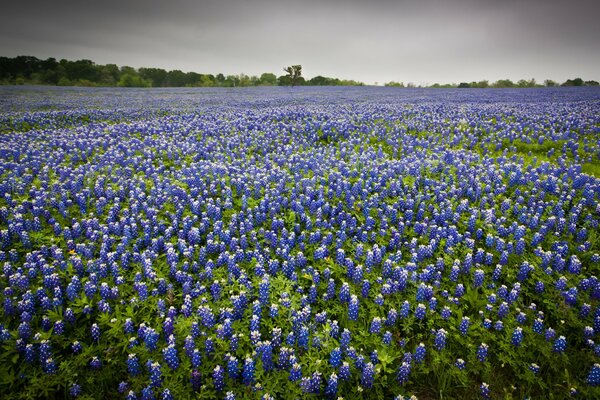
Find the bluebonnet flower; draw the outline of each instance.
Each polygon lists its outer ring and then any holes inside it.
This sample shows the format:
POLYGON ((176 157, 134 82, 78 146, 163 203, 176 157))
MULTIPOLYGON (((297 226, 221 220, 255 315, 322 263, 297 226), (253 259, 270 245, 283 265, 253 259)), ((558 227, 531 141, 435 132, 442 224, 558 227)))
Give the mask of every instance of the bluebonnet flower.
POLYGON ((246 357, 243 368, 242 377, 242 382, 247 386, 248 386, 254 383, 255 378, 254 373, 255 375, 255 364, 254 360, 250 357, 246 357))
POLYGON ((539 373, 540 369, 540 367, 536 364, 535 363, 531 363, 529 366, 529 370, 533 372, 533 373, 537 375, 539 373))
POLYGON ((426 349, 424 344, 420 343, 416 348, 415 350, 413 360, 418 364, 422 363, 424 361, 426 353, 426 349))
POLYGON ((487 360, 488 352, 488 346, 486 343, 482 343, 479 347, 477 351, 477 357, 480 362, 484 362, 487 360))
POLYGON ((165 388, 162 393, 161 395, 161 399, 164 400, 174 400, 174 398, 169 389, 167 388, 165 388))
MULTIPOLYGON (((368 298, 370 294, 371 284, 369 280, 365 279, 364 279, 362 283, 361 290, 361 296, 364 298, 368 298)), ((380 303, 383 300, 379 300, 380 303)))
POLYGON ((74 383, 70 386, 69 390, 69 394, 70 396, 75 398, 79 396, 82 392, 82 386, 76 383, 74 383))
POLYGON ((349 302, 351 299, 349 286, 347 282, 343 282, 339 292, 339 300, 342 302, 349 302))
POLYGON ((215 351, 215 346, 212 338, 208 337, 205 341, 205 351, 206 355, 210 357, 215 351))
POLYGON ((555 341, 553 345, 553 350, 558 353, 562 353, 566 350, 567 342, 565 337, 563 336, 559 336, 555 341))
POLYGON ((201 373, 197 370, 193 370, 190 375, 190 383, 194 392, 199 392, 202 386, 202 380, 201 373))
POLYGON ((479 287, 483 285, 485 275, 483 270, 479 269, 476 269, 474 273, 474 287, 479 287))
POLYGON ((44 373, 49 374, 54 374, 57 372, 57 368, 56 363, 52 357, 50 357, 45 359, 42 363, 42 369, 44 373))
POLYGON ((225 400, 236 400, 235 394, 233 392, 229 391, 228 391, 225 396, 225 400))
POLYGON ((102 364, 101 360, 96 356, 94 356, 90 361, 90 363, 89 364, 92 369, 96 369, 96 370, 101 368, 102 364))
POLYGON ((199 350, 200 349, 194 348, 190 357, 190 360, 193 368, 199 368, 201 364, 201 354, 199 350))
POLYGON ((424 304, 420 303, 419 303, 416 308, 415 311, 415 317, 420 320, 424 319, 426 315, 426 307, 424 304))
POLYGON ((356 295, 352 295, 352 296, 349 303, 348 310, 348 318, 351 320, 356 321, 358 318, 359 307, 359 303, 358 299, 356 295))
POLYGON ((459 330, 462 335, 465 336, 467 335, 468 331, 469 328, 471 324, 470 322, 470 318, 465 316, 466 317, 463 317, 459 326, 459 330))
POLYGON ((151 384, 152 387, 160 387, 162 384, 162 373, 160 364, 157 362, 151 362, 149 361, 150 364, 149 369, 151 384))
POLYGON ((163 355, 165 362, 172 370, 176 370, 177 369, 179 365, 179 361, 177 353, 177 350, 174 345, 171 344, 163 350, 163 355))
POLYGON ((99 326, 95 323, 94 323, 91 328, 91 333, 92 339, 94 342, 98 342, 100 339, 101 332, 99 326))
POLYGON ((442 328, 440 328, 436 333, 434 341, 434 348, 439 351, 443 350, 445 348, 446 342, 447 332, 442 328))
POLYGON ((270 287, 270 282, 267 275, 266 277, 265 275, 259 284, 259 291, 258 295, 260 303, 264 306, 268 304, 270 287))
POLYGON ((490 391, 489 386, 487 383, 483 382, 480 387, 480 393, 481 397, 485 399, 489 399, 490 397, 490 391))
POLYGON ((587 376, 586 381, 587 384, 594 387, 599 386, 600 386, 600 365, 599 363, 595 363, 590 370, 587 376))
POLYGON ((350 367, 349 363, 344 361, 340 367, 339 368, 339 378, 345 381, 349 380, 351 376, 350 367))
POLYGON ((455 366, 460 370, 464 370, 465 366, 465 361, 463 359, 459 358, 458 358, 455 363, 455 366))
POLYGON ((239 375, 239 363, 236 357, 229 354, 227 356, 226 354, 227 368, 227 372, 229 377, 236 380, 239 375))
POLYGON ((501 319, 505 318, 508 315, 509 309, 508 303, 504 302, 502 302, 499 307, 498 310, 497 316, 501 319))
POLYGON ((382 338, 382 342, 387 345, 390 345, 392 342, 392 333, 388 331, 386 331, 383 336, 382 338))
POLYGON ((297 362, 292 365, 291 371, 290 369, 289 379, 290 381, 295 382, 302 379, 302 374, 300 366, 297 362))
POLYGON ((371 323, 369 333, 374 334, 378 334, 380 331, 381 330, 382 322, 380 317, 374 317, 371 323))
POLYGON ((366 388, 371 388, 373 385, 375 372, 373 364, 369 361, 364 367, 362 371, 361 380, 361 385, 365 387, 366 388))
POLYGON ((402 318, 407 318, 410 312, 410 303, 406 300, 405 300, 402 305, 400 310, 399 315, 402 318))
POLYGON ((76 354, 82 351, 82 346, 80 342, 76 341, 72 343, 71 348, 73 352, 74 353, 76 354))
POLYGON ((127 366, 128 372, 130 375, 135 376, 141 373, 139 362, 137 355, 133 354, 129 354, 127 362, 127 366))
POLYGON ((159 334, 152 328, 146 328, 143 335, 144 342, 147 349, 151 351, 155 350, 158 342, 159 336, 159 334))
POLYGON ((329 361, 331 365, 335 368, 338 368, 341 364, 341 352, 340 348, 334 348, 330 353, 330 357, 329 361))
POLYGON ((173 320, 170 318, 168 317, 164 319, 163 326, 163 332, 165 337, 167 337, 173 334, 174 330, 173 320))
POLYGON ((440 314, 441 314, 441 316, 444 320, 448 320, 450 318, 451 314, 451 310, 448 306, 444 306, 440 314))
POLYGON ((324 394, 330 398, 334 398, 337 393, 338 389, 338 376, 337 376, 334 371, 327 380, 325 391, 324 394))
POLYGON ((514 346, 518 347, 521 345, 523 338, 523 330, 521 327, 517 327, 513 330, 511 338, 511 342, 514 346))
POLYGON ((407 383, 408 382, 411 371, 411 364, 408 362, 402 362, 398 370, 397 376, 397 380, 398 382, 401 386, 407 383))
POLYGON ((30 343, 25 346, 25 353, 24 358, 25 356, 25 361, 30 364, 34 363, 36 360, 36 354, 34 346, 30 343))
POLYGON ((125 320, 124 327, 124 332, 127 334, 133 334, 135 330, 134 324, 130 318, 128 318, 125 320))
POLYGON ((345 327, 340 336, 340 345, 342 349, 346 349, 349 345, 351 340, 351 332, 346 328, 345 327))
POLYGON ((224 388, 225 384, 224 379, 224 372, 223 368, 219 365, 217 365, 214 369, 212 374, 213 378, 213 383, 215 388, 218 392, 222 392, 224 388))
POLYGON ((464 295, 465 291, 464 285, 461 283, 460 283, 456 285, 454 296, 458 298, 462 297, 464 295))

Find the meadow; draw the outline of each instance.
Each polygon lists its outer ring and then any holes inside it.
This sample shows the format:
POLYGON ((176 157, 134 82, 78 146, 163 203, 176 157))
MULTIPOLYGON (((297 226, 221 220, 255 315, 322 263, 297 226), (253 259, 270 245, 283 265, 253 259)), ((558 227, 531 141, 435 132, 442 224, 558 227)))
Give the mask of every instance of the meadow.
POLYGON ((314 88, 156 89, 1 87, 0 92, 0 387, 1 398, 156 399, 292 399, 299 398, 432 399, 531 399, 600 398, 600 88, 483 89, 314 88))

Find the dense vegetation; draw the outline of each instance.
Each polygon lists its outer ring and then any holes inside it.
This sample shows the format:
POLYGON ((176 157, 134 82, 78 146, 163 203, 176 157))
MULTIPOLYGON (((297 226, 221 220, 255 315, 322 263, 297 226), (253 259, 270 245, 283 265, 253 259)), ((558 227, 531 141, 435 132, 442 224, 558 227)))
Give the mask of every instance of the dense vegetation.
MULTIPOLYGON (((99 65, 90 60, 71 61, 63 59, 59 61, 53 58, 42 60, 32 56, 19 56, 12 58, 0 57, 0 85, 28 84, 70 86, 171 87, 234 87, 265 86, 364 86, 363 82, 320 76, 316 76, 308 80, 301 76, 293 79, 289 74, 278 76, 272 73, 264 73, 259 76, 211 74, 173 70, 168 71, 160 68, 134 68, 127 66, 120 67, 114 64, 99 65)), ((534 79, 514 81, 503 79, 491 83, 486 80, 475 82, 464 82, 457 84, 442 84, 434 83, 428 87, 435 88, 513 88, 571 86, 598 86, 598 82, 591 80, 585 81, 580 78, 574 78, 559 84, 551 80, 545 80, 543 84, 538 84, 534 79)), ((416 84, 390 81, 384 84, 390 87, 417 87, 416 84)))
MULTIPOLYGON (((19 56, 12 58, 0 57, 0 84, 31 84, 69 86, 171 87, 208 87, 287 86, 292 84, 291 78, 287 75, 282 75, 278 77, 272 73, 264 73, 259 76, 249 76, 244 74, 224 76, 221 72, 215 75, 177 70, 168 71, 160 68, 134 68, 126 66, 119 67, 114 64, 99 65, 89 60, 70 61, 63 59, 59 61, 53 58, 43 60, 30 56, 19 56)), ((359 86, 364 84, 351 80, 343 80, 318 76, 308 80, 298 75, 294 82, 295 85, 328 86, 359 86)))
POLYGON ((398 399, 415 395, 421 398, 600 399, 600 89, 572 88, 501 90, 392 90, 388 88, 257 88, 241 91, 206 89, 120 89, 33 87, 0 87, 0 391, 2 398, 247 399, 297 398, 398 399))
MULTIPOLYGON (((543 84, 537 83, 535 79, 530 79, 528 80, 522 79, 516 82, 509 79, 502 79, 491 83, 487 80, 468 82, 462 82, 458 84, 454 83, 450 84, 443 84, 435 83, 430 86, 432 88, 525 88, 548 87, 554 87, 561 86, 565 87, 584 86, 599 86, 598 82, 593 80, 585 81, 580 78, 573 79, 569 79, 561 84, 549 79, 545 80, 543 84)), ((411 83, 405 84, 401 82, 389 82, 385 84, 385 86, 398 87, 415 87, 415 85, 411 83)))

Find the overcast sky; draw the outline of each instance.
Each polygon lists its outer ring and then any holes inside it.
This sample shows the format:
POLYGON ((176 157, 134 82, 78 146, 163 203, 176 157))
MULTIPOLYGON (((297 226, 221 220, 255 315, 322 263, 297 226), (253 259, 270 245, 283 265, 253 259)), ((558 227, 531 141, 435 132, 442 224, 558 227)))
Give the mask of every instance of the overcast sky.
POLYGON ((443 83, 480 80, 535 78, 539 81, 549 78, 560 81, 575 77, 600 80, 600 1, 596 0, 405 0, 307 0, 228 0, 206 1, 180 0, 18 0, 4 3, 0 14, 0 56, 32 55, 41 58, 90 59, 99 64, 111 63, 136 67, 143 66, 211 73, 260 75, 263 71, 283 75, 282 67, 292 64, 302 64, 305 77, 320 75, 359 80, 369 84, 394 80, 419 84, 443 83))

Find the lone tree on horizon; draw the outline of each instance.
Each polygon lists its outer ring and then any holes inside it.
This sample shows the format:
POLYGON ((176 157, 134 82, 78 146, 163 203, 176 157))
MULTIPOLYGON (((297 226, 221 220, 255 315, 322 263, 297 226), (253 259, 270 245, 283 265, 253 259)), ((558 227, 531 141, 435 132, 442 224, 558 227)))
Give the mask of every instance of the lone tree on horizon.
POLYGON ((301 76, 301 72, 302 66, 300 65, 293 65, 288 67, 284 68, 284 70, 287 74, 287 76, 290 80, 292 88, 295 85, 301 76))

